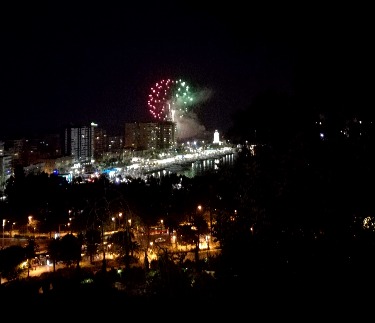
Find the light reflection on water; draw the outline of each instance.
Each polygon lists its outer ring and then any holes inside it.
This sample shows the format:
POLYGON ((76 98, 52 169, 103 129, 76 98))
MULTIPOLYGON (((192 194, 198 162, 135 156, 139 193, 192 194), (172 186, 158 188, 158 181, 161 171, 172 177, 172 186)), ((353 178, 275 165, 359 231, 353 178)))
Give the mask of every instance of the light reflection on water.
POLYGON ((222 156, 218 158, 209 158, 195 161, 191 163, 179 164, 167 165, 164 169, 155 171, 148 174, 158 178, 168 174, 174 173, 180 175, 192 178, 198 175, 204 175, 202 174, 218 171, 219 167, 226 166, 233 166, 237 156, 237 154, 231 153, 222 156))

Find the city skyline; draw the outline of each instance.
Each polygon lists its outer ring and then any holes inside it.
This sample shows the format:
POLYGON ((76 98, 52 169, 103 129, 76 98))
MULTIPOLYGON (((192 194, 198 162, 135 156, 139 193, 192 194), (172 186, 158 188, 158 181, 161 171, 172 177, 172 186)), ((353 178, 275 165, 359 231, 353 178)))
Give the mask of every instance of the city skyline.
POLYGON ((373 52, 368 41, 370 21, 362 10, 342 7, 340 13, 332 8, 292 8, 287 6, 270 8, 246 7, 240 4, 229 6, 216 4, 212 6, 175 4, 165 2, 155 5, 146 4, 86 6, 78 4, 72 7, 55 4, 17 7, 10 5, 4 8, 5 15, 0 33, 2 39, 0 103, 3 121, 0 136, 17 133, 49 132, 70 123, 95 123, 106 129, 120 128, 127 122, 151 120, 148 103, 151 88, 163 79, 182 79, 188 82, 199 100, 191 109, 192 119, 208 131, 219 130, 224 133, 230 126, 232 112, 249 107, 257 96, 268 91, 283 93, 297 97, 303 110, 334 110, 367 109, 374 102, 371 93, 372 57, 373 52))

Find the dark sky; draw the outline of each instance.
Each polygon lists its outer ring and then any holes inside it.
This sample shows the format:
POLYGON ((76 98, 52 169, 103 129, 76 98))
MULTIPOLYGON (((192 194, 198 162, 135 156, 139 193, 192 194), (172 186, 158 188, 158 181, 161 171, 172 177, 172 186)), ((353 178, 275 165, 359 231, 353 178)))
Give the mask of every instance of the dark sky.
POLYGON ((225 132, 230 125, 230 116, 233 111, 247 107, 259 93, 270 90, 301 96, 307 102, 301 109, 319 106, 344 109, 354 104, 373 109, 373 42, 372 19, 367 8, 319 7, 273 6, 259 8, 242 2, 228 2, 205 6, 192 2, 163 2, 151 5, 141 1, 136 4, 126 1, 122 4, 106 2, 75 3, 51 1, 49 5, 36 3, 28 4, 2 5, 0 21, 1 50, 0 55, 0 90, 1 122, 0 137, 21 133, 57 132, 58 128, 67 123, 95 122, 112 132, 121 132, 125 122, 140 121, 150 118, 147 103, 150 88, 159 80, 169 78, 187 80, 194 92, 207 95, 193 108, 199 123, 207 130, 225 132))

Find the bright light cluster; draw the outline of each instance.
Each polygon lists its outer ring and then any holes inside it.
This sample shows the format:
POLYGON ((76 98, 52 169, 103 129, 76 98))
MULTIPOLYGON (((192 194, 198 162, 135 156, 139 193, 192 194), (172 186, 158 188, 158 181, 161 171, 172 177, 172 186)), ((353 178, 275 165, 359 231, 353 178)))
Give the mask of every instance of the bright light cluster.
POLYGON ((177 80, 165 79, 167 80, 162 80, 154 85, 151 89, 148 102, 149 110, 152 116, 159 121, 175 121, 175 117, 183 117, 187 113, 189 108, 193 102, 193 99, 190 93, 190 88, 186 82, 181 80, 177 80))
POLYGON ((369 230, 373 230, 374 232, 375 226, 374 218, 370 217, 369 215, 368 217, 364 218, 363 223, 363 228, 369 230))

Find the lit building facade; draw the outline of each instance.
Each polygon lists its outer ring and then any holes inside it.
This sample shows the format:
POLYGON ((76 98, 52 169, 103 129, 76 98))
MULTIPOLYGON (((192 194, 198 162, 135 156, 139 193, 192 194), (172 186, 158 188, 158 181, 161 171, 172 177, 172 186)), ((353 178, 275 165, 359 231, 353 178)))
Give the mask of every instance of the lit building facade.
POLYGON ((96 127, 94 127, 94 156, 95 160, 99 160, 103 158, 104 154, 108 151, 108 141, 109 141, 106 130, 102 128, 96 127))
POLYGON ((157 123, 157 141, 156 139, 157 145, 157 149, 168 149, 176 147, 176 141, 177 127, 176 123, 172 122, 164 122, 160 123, 157 123))
POLYGON ((12 174, 12 156, 8 155, 1 154, 0 157, 0 191, 4 191, 6 182, 10 177, 12 174))
POLYGON ((168 122, 163 122, 155 123, 151 122, 143 123, 136 122, 130 123, 125 123, 124 147, 125 149, 140 150, 150 150, 167 149, 172 148, 176 146, 176 123, 166 121, 168 122))
POLYGON ((89 126, 70 126, 65 128, 64 135, 64 155, 73 157, 74 162, 85 163, 92 163, 94 159, 95 134, 95 130, 98 125, 92 122, 89 126))
POLYGON ((216 144, 220 144, 220 141, 219 134, 218 130, 215 130, 214 134, 214 138, 213 143, 216 144))

